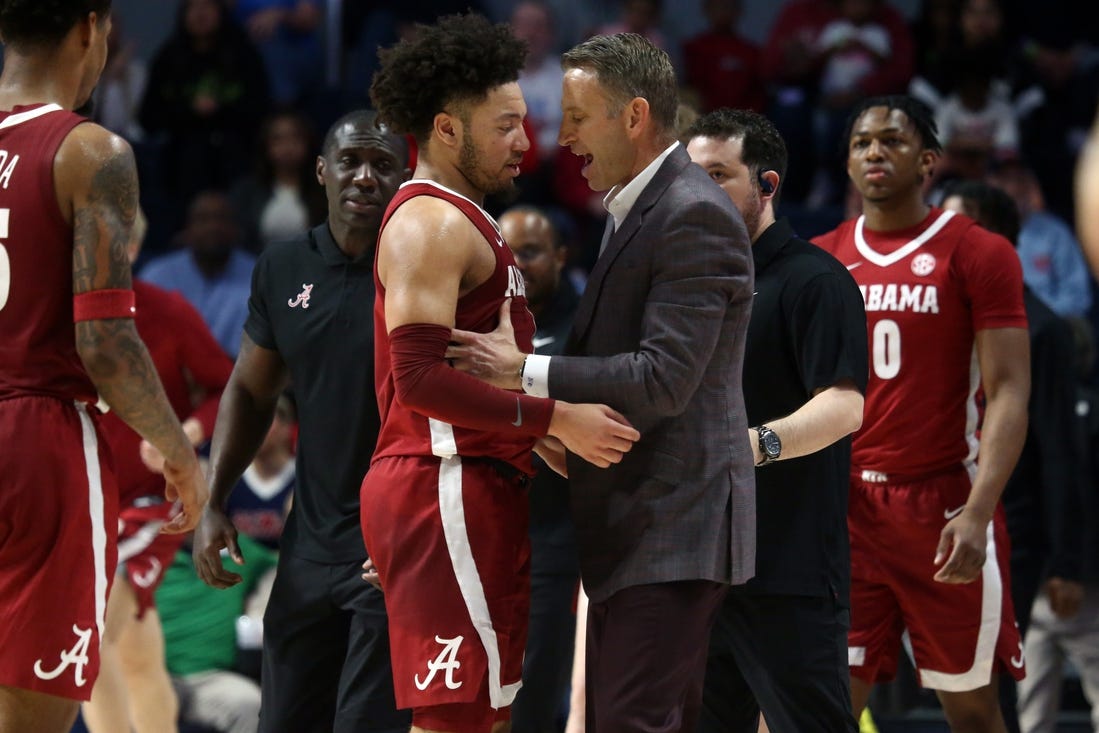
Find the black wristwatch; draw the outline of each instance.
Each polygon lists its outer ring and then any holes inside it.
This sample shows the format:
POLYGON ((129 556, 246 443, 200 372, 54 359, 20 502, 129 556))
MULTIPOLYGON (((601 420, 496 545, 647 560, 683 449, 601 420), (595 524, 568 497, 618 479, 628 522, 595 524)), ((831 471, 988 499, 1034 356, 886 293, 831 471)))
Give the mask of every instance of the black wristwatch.
POLYGON ((756 428, 758 436, 758 447, 761 455, 761 459, 757 466, 763 466, 772 461, 776 460, 780 457, 782 445, 778 434, 766 426, 762 425, 756 428))

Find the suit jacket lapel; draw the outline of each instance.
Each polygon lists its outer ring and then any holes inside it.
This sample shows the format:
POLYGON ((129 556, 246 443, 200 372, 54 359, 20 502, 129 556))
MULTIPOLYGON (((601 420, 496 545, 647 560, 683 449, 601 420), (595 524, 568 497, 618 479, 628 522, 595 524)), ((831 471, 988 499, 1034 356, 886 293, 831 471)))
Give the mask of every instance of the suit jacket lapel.
POLYGON ((640 229, 645 215, 657 202, 671 184, 691 161, 684 148, 680 145, 668 155, 648 185, 643 190, 619 228, 611 235, 588 278, 582 298, 578 306, 568 344, 567 351, 572 354, 578 349, 587 333, 606 278, 614 262, 640 229))

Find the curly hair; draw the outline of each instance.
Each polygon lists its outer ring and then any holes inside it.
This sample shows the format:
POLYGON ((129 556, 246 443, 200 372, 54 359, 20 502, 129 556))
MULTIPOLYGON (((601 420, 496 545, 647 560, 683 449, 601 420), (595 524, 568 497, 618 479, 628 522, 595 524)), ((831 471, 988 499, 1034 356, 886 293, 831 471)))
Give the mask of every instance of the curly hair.
POLYGON ((0 0, 0 35, 4 43, 18 49, 39 46, 57 45, 79 20, 94 12, 100 20, 110 14, 112 0, 0 0))
POLYGON ((452 104, 466 105, 484 100, 492 89, 517 80, 527 56, 527 44, 514 36, 506 24, 493 24, 479 14, 442 16, 434 25, 417 25, 415 33, 391 48, 379 50, 380 69, 375 73, 370 89, 370 96, 380 122, 397 134, 412 134, 421 145, 429 136, 436 115, 452 104))

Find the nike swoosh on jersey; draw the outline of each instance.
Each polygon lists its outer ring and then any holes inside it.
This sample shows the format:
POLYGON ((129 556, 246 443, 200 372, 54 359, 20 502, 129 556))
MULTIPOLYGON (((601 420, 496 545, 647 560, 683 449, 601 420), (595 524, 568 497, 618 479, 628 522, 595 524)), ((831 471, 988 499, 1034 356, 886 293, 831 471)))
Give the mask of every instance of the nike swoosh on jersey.
POLYGON ((522 421, 521 405, 520 401, 517 396, 516 400, 517 406, 517 416, 516 420, 511 423, 514 427, 522 427, 522 421))
POLYGON ((555 336, 548 336, 540 338, 533 338, 532 343, 533 347, 537 349, 552 343, 556 340, 555 336))
POLYGON ((965 508, 965 504, 954 509, 948 509, 944 511, 944 518, 948 520, 952 519, 957 516, 960 515, 965 508))
POLYGON ((863 264, 861 261, 846 266, 846 268, 850 271, 859 267, 863 264))

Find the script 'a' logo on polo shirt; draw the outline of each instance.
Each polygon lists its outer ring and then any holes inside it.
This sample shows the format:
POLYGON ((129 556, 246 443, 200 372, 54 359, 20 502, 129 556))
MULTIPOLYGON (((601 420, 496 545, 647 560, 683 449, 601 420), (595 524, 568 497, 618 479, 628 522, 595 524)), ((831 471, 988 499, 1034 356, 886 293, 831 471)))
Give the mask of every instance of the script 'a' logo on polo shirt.
POLYGON ((313 288, 313 284, 307 284, 303 283, 302 286, 303 290, 294 298, 288 299, 288 306, 292 308, 299 306, 303 309, 308 309, 311 292, 313 288))

